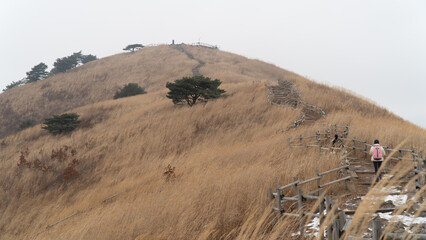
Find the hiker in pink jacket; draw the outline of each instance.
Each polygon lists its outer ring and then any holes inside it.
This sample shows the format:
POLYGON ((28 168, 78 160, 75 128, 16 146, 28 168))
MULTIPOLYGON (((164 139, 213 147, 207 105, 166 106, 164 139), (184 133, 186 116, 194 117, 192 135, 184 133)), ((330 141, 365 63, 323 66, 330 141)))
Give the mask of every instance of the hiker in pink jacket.
POLYGON ((377 176, 377 173, 384 159, 385 154, 386 155, 385 151, 381 145, 380 147, 379 140, 375 139, 377 140, 374 140, 374 144, 370 149, 371 161, 373 162, 375 170, 376 178, 376 182, 381 179, 381 175, 377 176))

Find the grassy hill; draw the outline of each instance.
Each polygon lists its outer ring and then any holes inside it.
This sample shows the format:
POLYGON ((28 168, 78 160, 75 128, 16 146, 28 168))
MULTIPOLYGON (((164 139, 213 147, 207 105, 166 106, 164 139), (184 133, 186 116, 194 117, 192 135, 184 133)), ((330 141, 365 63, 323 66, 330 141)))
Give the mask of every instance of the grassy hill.
MULTIPOLYGON (((244 224, 261 217, 266 211, 270 211, 266 191, 275 184, 289 182, 294 175, 302 179, 315 175, 316 169, 323 171, 341 165, 337 156, 321 155, 314 149, 294 149, 287 146, 286 138, 310 133, 322 127, 324 122, 351 125, 350 135, 372 142, 376 137, 388 145, 396 145, 407 138, 406 147, 425 150, 426 131, 367 101, 342 90, 315 83, 269 64, 210 48, 184 46, 185 52, 166 46, 145 48, 137 53, 120 54, 89 63, 64 74, 10 90, 0 95, 2 107, 1 134, 6 136, 17 124, 12 118, 24 119, 32 115, 39 119, 57 113, 72 111, 81 115, 82 125, 70 134, 52 136, 37 126, 0 139, 0 239, 234 239, 243 236, 244 224), (229 96, 192 107, 174 105, 166 96, 165 83, 184 76, 191 76, 193 68, 200 64, 200 60, 205 63, 199 70, 206 76, 220 79, 229 96), (297 128, 282 134, 276 134, 276 130, 287 127, 299 117, 301 109, 271 105, 266 100, 268 90, 265 84, 274 84, 279 79, 292 81, 306 102, 319 106, 327 112, 327 117, 315 123, 297 128), (116 90, 128 82, 135 82, 146 88, 148 94, 115 100, 111 100, 116 90), (167 182, 164 172, 169 163, 175 170, 176 178, 167 182), (64 180, 64 171, 75 158, 75 164, 70 180, 64 180), (43 165, 50 166, 49 170, 43 171, 43 165), (31 164, 16 166, 20 162, 31 164), (40 163, 40 168, 35 165, 37 159, 40 163)), ((264 239, 275 238, 265 230, 257 235, 264 239)))

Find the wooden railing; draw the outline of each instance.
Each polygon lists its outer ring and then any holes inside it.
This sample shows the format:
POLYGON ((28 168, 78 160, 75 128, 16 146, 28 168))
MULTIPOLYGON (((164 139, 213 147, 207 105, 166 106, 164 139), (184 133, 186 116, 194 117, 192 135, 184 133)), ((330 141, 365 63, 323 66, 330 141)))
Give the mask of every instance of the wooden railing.
POLYGON ((193 43, 189 45, 196 46, 200 46, 214 49, 218 49, 218 46, 217 45, 213 45, 205 43, 199 42, 195 42, 197 43, 193 43))
MULTIPOLYGON (((301 234, 303 234, 304 220, 304 215, 319 217, 321 225, 325 217, 322 210, 327 209, 327 213, 329 213, 328 209, 332 209, 333 204, 329 196, 325 196, 324 199, 320 199, 324 187, 340 182, 345 181, 347 188, 348 180, 351 178, 346 175, 350 165, 346 165, 341 167, 321 173, 317 172, 317 176, 307 180, 299 181, 295 178, 293 182, 281 187, 276 187, 276 191, 274 194, 271 189, 269 190, 270 200, 276 199, 276 206, 272 209, 280 214, 278 216, 285 216, 298 217, 300 222, 301 234), (304 211, 302 203, 306 199, 319 199, 319 213, 313 214, 304 211), (330 182, 321 184, 321 177, 327 174, 339 170, 343 170, 343 178, 338 179, 330 182), (283 204, 287 201, 298 201, 298 210, 297 214, 284 211, 283 204), (297 187, 317 180, 317 189, 305 194, 297 187), (289 187, 293 187, 295 192, 295 196, 287 197, 281 192, 289 187), (314 196, 315 192, 319 196, 314 196)), ((351 150, 365 154, 368 160, 369 154, 369 149, 372 145, 364 141, 354 138, 350 139, 346 137, 349 129, 349 126, 336 126, 335 133, 340 128, 345 128, 346 136, 340 139, 340 143, 339 147, 331 147, 331 134, 329 129, 324 133, 318 132, 313 136, 293 138, 288 140, 289 145, 295 147, 318 147, 322 150, 340 149, 345 150, 351 150)), ((426 165, 426 158, 423 157, 422 151, 417 152, 410 149, 393 149, 390 147, 384 146, 386 153, 397 152, 389 160, 400 161, 404 160, 411 161, 415 164, 414 170, 414 174, 416 190, 420 191, 424 188, 426 175, 425 169, 426 165)), ((340 210, 336 207, 333 213, 334 220, 325 227, 327 239, 332 240, 339 240, 343 233, 350 223, 344 212, 340 210)), ((362 238, 366 240, 380 240, 382 235, 379 220, 374 220, 372 228, 373 232, 373 238, 362 238)), ((405 239, 409 235, 397 233, 390 233, 386 235, 394 239, 405 239)), ((426 240, 426 234, 413 234, 409 236, 426 240)), ((322 240, 325 233, 320 231, 319 235, 322 240)), ((350 236, 346 236, 345 239, 355 239, 350 236)))
MULTIPOLYGON (((319 213, 311 213, 304 210, 303 203, 306 199, 319 200, 322 194, 325 187, 342 182, 344 181, 347 189, 348 189, 348 182, 351 178, 351 176, 348 176, 347 170, 349 169, 349 165, 345 165, 337 168, 326 171, 321 173, 317 170, 317 176, 307 180, 300 181, 296 178, 293 179, 294 181, 286 185, 280 187, 278 186, 275 187, 276 192, 273 192, 272 188, 269 189, 269 198, 271 202, 275 199, 276 203, 276 207, 273 207, 273 210, 278 213, 279 216, 286 216, 295 217, 299 218, 301 233, 303 233, 305 222, 305 216, 319 217, 321 222, 325 217, 323 211, 326 208, 328 213, 332 206, 331 198, 329 196, 325 198, 326 202, 325 208, 324 207, 323 203, 320 204, 319 209, 319 213), (344 177, 328 182, 321 182, 324 176, 341 170, 344 177), (297 206, 298 210, 297 213, 293 213, 284 209, 284 203, 288 202, 293 201, 297 202, 297 206), (316 189, 312 190, 305 194, 304 195, 300 187, 311 182, 316 182, 316 189), (294 191, 294 195, 287 196, 283 194, 284 190, 292 187, 294 191)), ((338 226, 335 231, 339 228, 339 231, 343 230, 338 226)), ((340 225, 343 229, 344 224, 340 225)), ((339 221, 341 220, 337 218, 339 221)), ((328 230, 331 232, 332 230, 328 230)))
POLYGON ((288 146, 300 147, 304 146, 309 147, 320 147, 320 148, 331 145, 332 139, 334 139, 334 135, 338 135, 338 142, 336 142, 335 147, 341 145, 343 139, 344 139, 348 136, 350 127, 346 125, 342 126, 335 124, 330 126, 326 130, 320 131, 316 131, 315 135, 304 137, 301 135, 295 138, 288 138, 288 146))

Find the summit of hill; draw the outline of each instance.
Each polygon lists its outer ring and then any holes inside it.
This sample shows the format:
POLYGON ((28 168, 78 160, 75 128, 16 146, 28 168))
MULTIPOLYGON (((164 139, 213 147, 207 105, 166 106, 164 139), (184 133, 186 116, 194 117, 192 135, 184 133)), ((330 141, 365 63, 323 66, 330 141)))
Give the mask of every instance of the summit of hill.
MULTIPOLYGON (((327 124, 350 125, 349 136, 371 142, 377 139, 389 146, 398 146, 402 141, 407 148, 425 150, 426 131, 380 107, 347 91, 311 81, 296 74, 267 63, 208 47, 184 45, 154 46, 132 53, 123 53, 90 62, 65 73, 12 89, 0 94, 0 212, 0 239, 247 239, 247 224, 265 217, 271 210, 266 190, 275 184, 290 182, 295 177, 306 179, 322 171, 341 166, 341 158, 336 154, 325 155, 313 148, 293 148, 287 145, 287 139, 310 135, 327 124), (167 97, 166 82, 198 74, 222 81, 221 88, 226 90, 227 96, 192 106, 175 105, 167 97), (71 133, 52 135, 38 125, 18 132, 17 128, 21 120, 31 118, 41 122, 45 117, 66 112, 75 112, 81 116, 81 125, 71 133), (306 109, 297 105, 278 105, 269 103, 270 87, 284 81, 294 89, 288 93, 296 96, 308 105, 326 112, 322 116, 308 123, 289 128, 302 117, 306 109), (114 93, 127 83, 137 83, 146 90, 147 94, 113 100, 114 93)), ((250 234, 260 239, 280 239, 268 228, 256 222, 250 234)))

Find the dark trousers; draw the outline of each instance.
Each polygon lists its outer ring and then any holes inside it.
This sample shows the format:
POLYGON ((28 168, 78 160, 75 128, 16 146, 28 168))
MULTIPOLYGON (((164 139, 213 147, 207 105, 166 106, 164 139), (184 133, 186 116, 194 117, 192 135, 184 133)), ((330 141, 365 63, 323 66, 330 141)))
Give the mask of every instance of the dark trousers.
MULTIPOLYGON (((382 163, 382 161, 373 161, 374 166, 375 170, 375 174, 377 175, 377 173, 382 163)), ((381 178, 381 176, 379 175, 376 180, 380 180, 381 178)))

